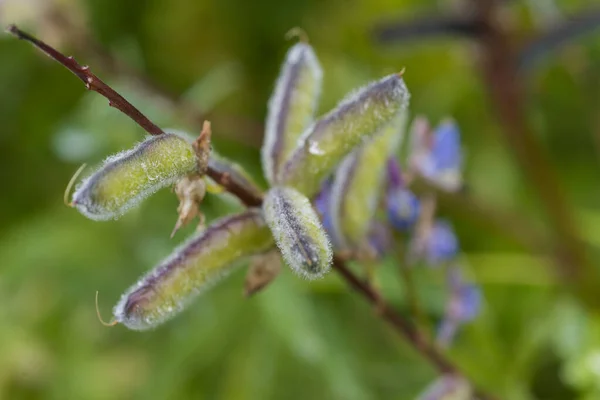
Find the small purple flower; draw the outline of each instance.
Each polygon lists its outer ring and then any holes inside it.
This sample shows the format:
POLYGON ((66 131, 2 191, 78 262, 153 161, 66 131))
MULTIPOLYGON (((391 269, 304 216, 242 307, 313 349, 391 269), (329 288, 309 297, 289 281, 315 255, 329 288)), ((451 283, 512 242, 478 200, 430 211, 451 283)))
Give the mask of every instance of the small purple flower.
POLYGON ((432 133, 424 123, 414 124, 418 127, 414 129, 413 146, 410 157, 410 164, 411 168, 423 176, 437 183, 448 190, 456 190, 461 186, 463 156, 462 154, 460 132, 455 122, 451 120, 445 120, 432 133), (418 130, 417 128, 422 125, 424 126, 418 130))
POLYGON ((390 157, 387 162, 387 172, 388 186, 391 188, 401 188, 405 186, 400 165, 398 161, 395 157, 390 157))
POLYGON ((401 188, 389 189, 386 198, 388 220, 394 228, 400 231, 406 231, 413 227, 417 220, 420 212, 420 204, 418 198, 409 190, 401 188))
POLYGON ((472 321, 480 312, 482 300, 482 294, 481 290, 477 285, 465 281, 460 270, 457 266, 452 266, 448 272, 448 283, 450 291, 450 297, 446 309, 446 313, 440 325, 437 338, 439 343, 444 346, 448 346, 452 341, 456 334, 460 325, 472 321))
POLYGON ((387 177, 388 183, 386 195, 386 200, 388 220, 395 229, 401 231, 407 231, 415 224, 418 218, 420 210, 420 203, 416 196, 410 191, 406 189, 400 166, 398 162, 394 157, 390 157, 387 164, 387 177))
POLYGON ((431 149, 431 155, 434 162, 435 171, 439 172, 449 170, 453 170, 460 171, 462 164, 462 156, 460 132, 457 125, 451 120, 447 120, 438 126, 434 134, 434 138, 431 149))
POLYGON ((449 261, 456 257, 459 249, 459 245, 458 240, 452 227, 446 220, 436 220, 427 235, 424 248, 425 253, 425 257, 428 263, 432 265, 437 265, 446 261, 449 261))

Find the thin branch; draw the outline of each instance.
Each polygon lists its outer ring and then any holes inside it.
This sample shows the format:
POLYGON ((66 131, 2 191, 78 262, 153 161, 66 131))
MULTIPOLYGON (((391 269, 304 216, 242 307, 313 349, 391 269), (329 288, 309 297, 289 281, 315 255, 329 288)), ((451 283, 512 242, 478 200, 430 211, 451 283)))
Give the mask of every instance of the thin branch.
MULTIPOLYGON (((434 344, 424 338, 415 325, 411 323, 401 315, 379 296, 378 292, 373 287, 356 276, 348 267, 344 261, 338 257, 334 257, 333 267, 352 289, 361 294, 364 299, 371 303, 381 317, 399 333, 442 374, 448 374, 464 376, 454 364, 448 359, 443 354, 434 344)), ((476 398, 483 400, 492 400, 494 397, 481 391, 475 391, 476 398)))
MULTIPOLYGON (((96 76, 92 72, 88 66, 82 66, 72 57, 66 56, 47 44, 21 30, 16 25, 9 25, 7 31, 18 38, 29 42, 62 65, 73 73, 85 84, 87 89, 98 93, 108 99, 110 105, 125 114, 151 135, 157 135, 164 134, 163 130, 152 122, 135 107, 122 96, 96 76)), ((214 169, 209 166, 206 174, 237 197, 247 206, 260 206, 262 202, 262 197, 247 191, 233 180, 228 177, 227 173, 220 172, 214 169)))
POLYGON ((210 111, 206 112, 200 109, 191 102, 153 80, 146 74, 117 58, 97 41, 81 24, 77 24, 63 12, 56 10, 49 15, 48 20, 56 29, 61 31, 65 37, 69 39, 69 44, 79 53, 92 59, 95 66, 108 75, 125 78, 145 94, 152 98, 157 99, 161 108, 167 108, 191 128, 200 131, 205 120, 210 120, 214 126, 218 128, 220 137, 229 137, 245 145, 256 148, 260 147, 264 130, 262 124, 250 118, 210 111))
POLYGON ((600 8, 594 9, 586 9, 571 17, 566 21, 561 23, 532 39, 521 48, 518 55, 517 64, 519 69, 528 70, 535 66, 537 61, 544 55, 561 47, 573 40, 580 37, 591 33, 600 28, 600 8))
POLYGON ((400 40, 417 39, 422 39, 433 36, 454 36, 472 38, 477 38, 481 33, 481 28, 474 19, 455 16, 428 16, 423 18, 393 22, 383 23, 376 27, 374 33, 377 39, 382 43, 395 42, 400 40))
POLYGON ((31 43, 46 54, 64 66, 79 78, 85 85, 88 90, 96 91, 109 100, 109 105, 119 110, 136 122, 147 132, 152 135, 159 135, 165 133, 162 129, 153 123, 123 97, 92 73, 88 66, 82 66, 72 57, 68 57, 64 55, 45 43, 26 33, 21 30, 14 25, 10 25, 7 29, 8 32, 20 39, 25 40, 31 43))
POLYGON ((426 340, 430 340, 432 328, 431 323, 423 308, 415 282, 413 272, 413 266, 405 261, 407 258, 406 249, 403 243, 404 239, 401 234, 395 233, 394 237, 396 244, 396 254, 399 261, 398 266, 401 278, 404 284, 404 288, 406 292, 406 299, 414 319, 417 323, 417 329, 424 336, 426 340))
MULTIPOLYGON (((382 318, 394 328, 397 333, 404 337, 441 373, 447 373, 460 375, 458 368, 439 351, 433 344, 426 342, 417 329, 411 323, 398 313, 386 302, 378 296, 376 290, 367 283, 360 280, 346 265, 344 261, 335 257, 333 267, 348 284, 359 293, 378 310, 382 318)), ((23 32, 13 25, 8 31, 17 37, 29 41, 73 72, 88 85, 90 89, 96 91, 108 99, 111 104, 126 114, 151 134, 161 134, 162 130, 152 123, 120 95, 101 81, 86 67, 82 67, 71 58, 63 55, 48 45, 23 32), (91 77, 92 83, 87 79, 91 77), (96 90, 97 86, 101 90, 96 90)), ((263 200, 248 192, 242 187, 231 187, 232 181, 227 178, 226 174, 222 174, 220 183, 230 192, 240 198, 242 202, 251 206, 260 206, 263 200)), ((491 399, 493 398, 480 392, 479 399, 491 399)))

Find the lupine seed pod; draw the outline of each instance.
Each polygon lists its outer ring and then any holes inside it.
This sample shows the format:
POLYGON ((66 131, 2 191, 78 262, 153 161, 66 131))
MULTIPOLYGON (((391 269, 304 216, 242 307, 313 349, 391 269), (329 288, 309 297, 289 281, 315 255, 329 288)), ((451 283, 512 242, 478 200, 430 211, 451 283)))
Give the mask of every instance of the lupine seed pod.
POLYGON ((334 109, 314 123, 301 137, 299 144, 281 170, 281 183, 294 188, 311 198, 318 191, 323 180, 344 157, 363 141, 373 135, 407 108, 410 95, 400 74, 394 74, 381 79, 362 88, 350 95, 334 109))
POLYGON ((174 134, 165 134, 147 139, 132 149, 108 158, 102 167, 82 182, 73 195, 72 204, 84 215, 95 220, 105 220, 117 218, 149 196, 161 188, 173 184, 179 179, 195 171, 197 165, 194 151, 190 143, 181 137, 174 134))
POLYGON ((406 113, 401 113, 371 139, 347 156, 336 170, 332 188, 332 192, 329 211, 332 218, 333 226, 336 238, 341 250, 348 250, 356 248, 364 242, 371 226, 377 208, 379 204, 386 175, 386 167, 389 156, 397 150, 402 140, 406 123, 406 113))
POLYGON ((264 252, 274 245, 271 233, 264 220, 262 213, 259 209, 249 209, 243 213, 227 217, 213 223, 205 230, 189 240, 159 265, 143 277, 123 295, 113 311, 115 321, 133 330, 145 330, 155 327, 169 319, 184 309, 194 297, 209 288, 228 273, 245 257, 264 252))
POLYGON ((261 151, 263 170, 268 181, 272 184, 277 183, 277 175, 281 166, 297 146, 298 139, 313 121, 314 115, 321 89, 322 77, 322 70, 311 46, 306 43, 300 42, 291 48, 288 52, 271 98, 269 102, 264 143, 261 151))
POLYGON ((266 194, 263 206, 265 217, 285 261, 291 269, 299 275, 308 279, 316 279, 322 277, 330 268, 332 260, 332 249, 326 233, 316 213, 307 197, 295 190, 290 188, 274 187, 266 194))

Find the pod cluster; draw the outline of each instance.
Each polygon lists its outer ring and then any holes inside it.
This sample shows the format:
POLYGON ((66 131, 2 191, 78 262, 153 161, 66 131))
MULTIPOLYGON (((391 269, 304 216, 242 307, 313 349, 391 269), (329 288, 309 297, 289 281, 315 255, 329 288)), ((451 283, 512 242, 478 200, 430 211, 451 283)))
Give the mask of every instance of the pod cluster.
MULTIPOLYGON (((425 119, 417 119, 411 130, 410 153, 404 170, 396 158, 404 138, 410 96, 401 74, 391 74, 348 94, 333 110, 315 118, 322 81, 322 71, 313 49, 306 41, 294 45, 287 54, 269 104, 261 159, 266 179, 271 187, 265 194, 262 207, 219 219, 192 237, 144 276, 124 294, 114 309, 114 320, 134 330, 145 330, 156 326, 177 314, 199 294, 217 282, 243 260, 257 255, 246 290, 249 295, 277 277, 279 255, 294 273, 309 280, 321 278, 331 269, 334 250, 356 255, 368 248, 378 257, 389 251, 392 244, 392 229, 408 235, 410 262, 449 266, 453 275, 448 280, 451 301, 440 329, 440 338, 454 335, 459 325, 475 316, 479 304, 477 288, 457 273, 458 242, 450 224, 435 218, 423 200, 410 191, 410 182, 420 175, 449 190, 459 190, 461 183, 462 156, 458 128, 448 119, 433 131, 425 119)), ((145 141, 133 149, 110 158, 77 188, 71 203, 85 215, 97 220, 116 218, 160 188, 180 182, 197 180, 200 175, 198 155, 191 140, 175 134, 165 134, 145 141)), ((243 168, 211 151, 207 165, 258 198, 264 195, 243 168)), ((207 190, 219 191, 217 184, 207 179, 207 190)))

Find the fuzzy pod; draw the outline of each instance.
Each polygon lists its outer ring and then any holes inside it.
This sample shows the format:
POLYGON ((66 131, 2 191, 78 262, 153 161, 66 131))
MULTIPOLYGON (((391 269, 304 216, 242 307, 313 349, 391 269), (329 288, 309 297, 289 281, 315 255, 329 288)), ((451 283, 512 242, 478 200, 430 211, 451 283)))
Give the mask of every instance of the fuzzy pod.
POLYGON ((406 113, 401 113, 395 118, 382 128, 381 131, 345 158, 336 170, 332 188, 329 212, 331 216, 336 239, 342 250, 355 248, 364 242, 369 231, 382 195, 387 171, 387 163, 390 156, 396 152, 403 138, 406 124, 406 113))
POLYGON ((173 134, 166 134, 152 137, 142 142, 132 149, 109 157, 99 169, 81 183, 73 195, 72 204, 84 215, 94 220, 108 220, 117 218, 161 188, 174 184, 177 180, 195 171, 197 167, 196 156, 190 143, 180 136, 173 134))
POLYGON ((322 79, 322 69, 311 46, 302 42, 295 45, 289 50, 269 102, 266 123, 265 137, 261 153, 263 169, 267 180, 272 184, 277 183, 277 176, 281 165, 285 162, 296 147, 300 137, 313 121, 321 89, 322 79))
POLYGON ((372 83, 347 96, 338 106, 313 124, 301 137, 298 146, 290 156, 289 160, 282 166, 280 182, 286 186, 293 187, 310 198, 318 191, 323 180, 345 156, 365 140, 377 133, 380 129, 406 110, 410 95, 400 74, 393 74, 372 83))
MULTIPOLYGON (((209 167, 219 172, 227 175, 228 179, 235 183, 236 185, 244 188, 244 190, 259 198, 262 197, 262 191, 249 174, 238 164, 220 155, 213 150, 210 155, 208 163, 209 167)), ((219 185, 216 182, 215 185, 219 185)))
POLYGON ((321 278, 330 269, 333 255, 330 242, 317 214, 311 205, 309 199, 293 188, 275 187, 266 194, 263 206, 266 221, 271 229, 277 245, 281 252, 284 260, 293 271, 304 278, 311 279, 321 278))
POLYGON ((181 311, 198 295, 212 286, 227 274, 246 257, 264 252, 274 245, 272 236, 259 209, 249 209, 243 213, 223 218, 213 223, 205 230, 190 239, 155 268, 144 276, 123 295, 113 311, 115 320, 133 330, 146 330, 155 327, 171 318, 181 311))

